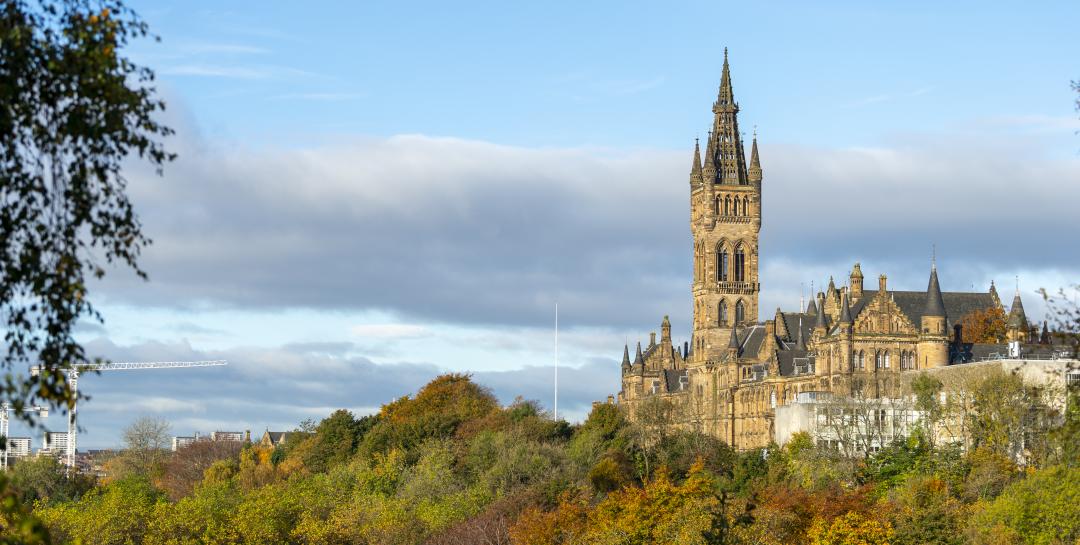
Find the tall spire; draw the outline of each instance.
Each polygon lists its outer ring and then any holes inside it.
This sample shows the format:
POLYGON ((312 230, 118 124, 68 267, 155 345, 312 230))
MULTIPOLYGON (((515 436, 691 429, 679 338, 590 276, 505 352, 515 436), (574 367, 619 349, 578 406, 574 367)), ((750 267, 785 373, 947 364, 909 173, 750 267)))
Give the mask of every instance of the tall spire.
POLYGON ((699 141, 695 137, 695 144, 693 160, 690 176, 691 176, 691 184, 698 184, 702 182, 702 171, 700 151, 699 141))
POLYGON ((800 315, 798 327, 797 341, 796 348, 802 350, 806 350, 806 346, 803 333, 803 321, 800 315))
POLYGON ((643 364, 643 359, 640 340, 638 343, 637 341, 636 356, 634 362, 635 365, 643 364))
POLYGON ((818 313, 817 306, 815 303, 815 297, 811 297, 809 302, 805 310, 805 314, 815 315, 818 313))
POLYGON ((624 369, 630 369, 631 363, 629 357, 628 349, 628 345, 624 344, 624 352, 621 367, 624 369))
POLYGON ((724 58, 722 70, 722 77, 717 102, 719 104, 734 104, 733 90, 732 89, 727 46, 724 49, 724 58))
POLYGON ((759 158, 758 148, 756 134, 756 126, 753 133, 752 149, 751 154, 750 165, 748 169, 748 180, 752 183, 760 184, 762 180, 762 171, 759 158))
POLYGON ((744 150, 738 126, 737 116, 739 109, 734 98, 726 47, 721 82, 716 101, 713 106, 714 122, 705 156, 706 174, 713 173, 712 183, 742 185, 748 184, 744 150))
POLYGON ((932 263, 932 267, 927 292, 927 298, 923 316, 946 317, 946 313, 941 292, 936 269, 936 263, 932 263))

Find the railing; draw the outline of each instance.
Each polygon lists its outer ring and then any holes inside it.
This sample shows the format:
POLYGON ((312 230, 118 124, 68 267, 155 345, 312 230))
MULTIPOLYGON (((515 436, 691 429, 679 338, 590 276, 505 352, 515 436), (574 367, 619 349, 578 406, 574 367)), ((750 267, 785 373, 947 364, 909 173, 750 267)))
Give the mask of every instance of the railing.
POLYGON ((716 282, 717 288, 722 291, 730 293, 741 293, 750 294, 757 290, 759 285, 757 283, 741 281, 727 281, 721 280, 716 282))

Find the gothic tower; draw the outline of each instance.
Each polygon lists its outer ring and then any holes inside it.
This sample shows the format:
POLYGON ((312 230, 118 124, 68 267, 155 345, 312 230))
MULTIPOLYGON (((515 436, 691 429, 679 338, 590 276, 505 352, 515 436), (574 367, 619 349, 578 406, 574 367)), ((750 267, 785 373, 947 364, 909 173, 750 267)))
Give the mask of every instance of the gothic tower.
POLYGON ((761 221, 761 186, 762 174, 755 135, 753 140, 750 164, 748 168, 737 118, 739 107, 734 99, 726 48, 718 98, 713 106, 714 119, 704 154, 696 142, 690 176, 691 194, 691 228, 694 244, 693 315, 694 361, 701 362, 723 356, 732 336, 731 329, 739 324, 757 322, 759 315, 758 299, 760 288, 758 273, 759 248, 758 244, 761 221))

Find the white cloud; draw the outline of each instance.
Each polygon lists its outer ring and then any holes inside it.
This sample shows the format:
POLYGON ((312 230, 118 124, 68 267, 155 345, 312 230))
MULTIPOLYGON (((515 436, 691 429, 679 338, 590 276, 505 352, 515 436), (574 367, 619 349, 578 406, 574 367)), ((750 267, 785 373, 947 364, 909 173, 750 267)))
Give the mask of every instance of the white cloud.
POLYGON ((364 324, 351 327, 351 334, 366 340, 404 339, 430 336, 432 333, 428 327, 412 324, 389 323, 387 324, 364 324))

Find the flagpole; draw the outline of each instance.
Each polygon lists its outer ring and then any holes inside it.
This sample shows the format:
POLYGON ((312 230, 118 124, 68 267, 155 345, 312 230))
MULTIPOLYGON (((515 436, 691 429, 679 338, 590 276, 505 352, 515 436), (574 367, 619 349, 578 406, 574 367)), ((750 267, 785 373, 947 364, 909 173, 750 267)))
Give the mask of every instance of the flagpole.
POLYGON ((557 423, 558 419, 558 305, 556 302, 555 307, 555 386, 554 409, 554 418, 557 423))

